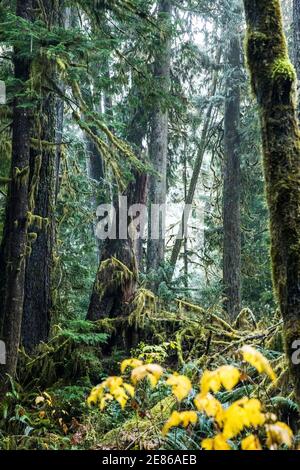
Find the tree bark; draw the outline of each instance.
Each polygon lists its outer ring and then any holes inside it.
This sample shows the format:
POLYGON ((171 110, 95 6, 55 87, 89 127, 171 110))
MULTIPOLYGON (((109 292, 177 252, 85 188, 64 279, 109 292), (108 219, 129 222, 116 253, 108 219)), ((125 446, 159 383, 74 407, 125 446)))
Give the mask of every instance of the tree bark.
POLYGON ((293 361, 293 354, 300 338, 300 251, 299 246, 300 232, 300 135, 297 118, 296 87, 296 73, 289 59, 286 41, 283 30, 283 23, 279 0, 244 0, 247 24, 247 56, 253 90, 257 97, 260 110, 266 188, 270 217, 272 266, 274 285, 283 318, 287 357, 291 376, 294 383, 296 399, 300 405, 300 365, 293 361))
MULTIPOLYGON (((20 342, 24 297, 25 269, 27 250, 27 238, 29 198, 28 188, 30 155, 30 148, 31 112, 28 107, 22 107, 22 103, 27 99, 19 93, 14 99, 12 133, 12 146, 11 179, 7 201, 6 218, 3 243, 2 247, 5 273, 4 296, 2 300, 3 324, 3 338, 6 344, 7 360, 6 364, 0 367, 1 379, 0 388, 5 390, 6 374, 14 377, 16 371, 18 352, 20 342)), ((30 76, 31 60, 15 47, 14 54, 14 62, 15 78, 17 82, 22 83, 22 90, 24 94, 30 76)), ((17 0, 16 15, 25 20, 32 21, 33 15, 32 0, 17 0)), ((27 45, 30 51, 30 40, 27 45)))
MULTIPOLYGON (((57 111, 56 107, 57 101, 55 93, 47 90, 42 82, 41 87, 40 105, 35 117, 35 124, 32 136, 37 142, 36 147, 31 149, 30 168, 30 182, 31 204, 30 210, 35 217, 36 222, 32 224, 31 230, 37 234, 36 240, 31 245, 26 267, 24 309, 22 327, 22 343, 26 350, 31 351, 41 342, 48 339, 50 328, 52 306, 52 280, 54 263, 55 219, 55 201, 56 185, 57 153, 56 143, 57 137, 57 111)), ((49 30, 59 23, 60 3, 54 0, 43 1, 42 19, 46 15, 45 21, 47 21, 49 30)), ((55 65, 50 62, 43 65, 47 77, 55 81, 57 79, 55 65)), ((34 4, 38 12, 39 3, 34 4)))
MULTIPOLYGON (((151 216, 151 204, 163 205, 166 203, 167 183, 167 166, 168 144, 168 111, 166 105, 162 103, 161 96, 155 97, 152 119, 149 151, 150 159, 155 171, 159 176, 155 175, 151 175, 150 179, 149 202, 150 206, 149 215, 149 229, 147 259, 148 270, 152 269, 156 270, 164 260, 165 250, 165 229, 163 221, 165 214, 165 210, 163 210, 159 221, 155 222, 151 216), (158 223, 159 233, 158 239, 151 239, 151 227, 154 223, 158 223)), ((170 86, 170 67, 171 45, 168 29, 168 23, 170 20, 172 9, 172 2, 169 0, 160 0, 159 5, 159 16, 165 28, 164 37, 160 39, 157 49, 154 67, 154 76, 159 88, 159 95, 165 96, 168 94, 170 86)))
MULTIPOLYGON (((142 261, 142 239, 132 240, 128 235, 128 229, 127 232, 127 239, 121 239, 119 231, 119 214, 118 201, 115 201, 116 215, 116 224, 117 228, 115 240, 109 238, 104 241, 100 262, 94 285, 87 316, 88 320, 95 321, 101 318, 113 317, 122 314, 126 313, 127 306, 134 297, 136 289, 138 271, 142 261), (122 263, 115 262, 114 259, 122 263)), ((127 140, 133 147, 140 159, 142 158, 142 143, 145 136, 147 124, 147 117, 146 108, 142 103, 134 112, 128 127, 127 140)), ((127 204, 128 208, 134 204, 146 204, 147 194, 147 175, 134 171, 133 178, 123 195, 127 198, 127 204)), ((132 221, 130 215, 127 219, 127 229, 132 221)))
POLYGON ((225 299, 224 306, 231 319, 234 320, 240 312, 241 306, 241 229, 240 206, 240 138, 239 134, 240 120, 240 91, 239 76, 241 49, 240 48, 240 40, 238 35, 235 35, 230 38, 227 57, 228 75, 226 82, 226 93, 224 123, 224 159, 223 194, 223 282, 225 299))

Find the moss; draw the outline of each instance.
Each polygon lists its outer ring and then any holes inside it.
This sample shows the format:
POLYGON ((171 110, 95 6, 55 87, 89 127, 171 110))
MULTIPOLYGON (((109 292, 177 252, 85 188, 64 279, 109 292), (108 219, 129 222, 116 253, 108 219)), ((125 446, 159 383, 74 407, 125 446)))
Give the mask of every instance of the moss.
POLYGON ((13 179, 16 181, 18 188, 19 186, 27 184, 29 177, 29 166, 27 166, 21 169, 16 167, 15 166, 13 174, 13 179))
POLYGON ((287 79, 294 81, 296 78, 296 72, 294 67, 290 61, 287 57, 282 57, 284 58, 279 58, 274 61, 272 65, 272 68, 271 75, 274 80, 276 80, 280 78, 287 79))
POLYGON ((28 227, 35 226, 41 230, 46 230, 50 223, 49 219, 48 218, 44 218, 38 215, 32 214, 32 212, 28 211, 27 214, 28 227))
POLYGON ((33 212, 35 204, 35 199, 38 188, 39 176, 41 168, 42 160, 42 155, 37 155, 35 158, 33 175, 32 176, 30 185, 29 196, 29 210, 33 212))
POLYGON ((100 302, 107 291, 112 289, 116 290, 120 289, 124 290, 128 284, 135 281, 137 273, 132 271, 123 263, 115 257, 111 257, 101 262, 97 275, 97 279, 95 285, 95 289, 97 292, 100 302))
POLYGON ((296 73, 289 59, 279 0, 244 0, 248 32, 247 37, 247 56, 253 89, 260 107, 266 192, 270 216, 271 250, 272 268, 274 289, 277 297, 284 322, 284 332, 289 369, 294 382, 296 398, 300 404, 300 366, 292 363, 292 345, 295 339, 300 339, 300 221, 299 217, 300 209, 300 135, 297 116, 296 89, 296 73))
POLYGON ((34 243, 36 241, 37 237, 37 233, 35 232, 30 232, 32 233, 28 233, 27 238, 28 236, 28 240, 30 243, 34 243))
POLYGON ((157 441, 157 435, 170 415, 175 405, 176 401, 173 396, 169 396, 159 402, 150 410, 146 418, 142 419, 138 418, 135 416, 127 421, 119 427, 108 432, 101 441, 101 445, 106 445, 111 446, 116 443, 117 448, 124 448, 124 445, 133 447, 137 444, 146 449, 147 443, 157 441))

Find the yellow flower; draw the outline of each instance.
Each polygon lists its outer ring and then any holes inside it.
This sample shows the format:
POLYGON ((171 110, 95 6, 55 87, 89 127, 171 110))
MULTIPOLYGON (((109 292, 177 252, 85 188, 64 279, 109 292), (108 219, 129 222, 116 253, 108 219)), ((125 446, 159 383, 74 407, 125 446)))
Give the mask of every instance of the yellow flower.
POLYGON ((163 429, 162 430, 162 434, 165 435, 169 432, 169 430, 173 427, 179 426, 181 422, 181 420, 179 412, 175 411, 173 411, 173 412, 169 418, 164 425, 163 429))
POLYGON ((184 412, 180 412, 180 415, 182 423, 183 426, 186 427, 190 424, 196 424, 198 417, 196 412, 194 411, 182 411, 184 412))
POLYGON ((173 412, 165 424, 162 430, 162 435, 166 435, 172 427, 176 427, 180 425, 187 427, 191 424, 196 424, 197 420, 197 413, 194 411, 185 411, 181 412, 173 411, 173 412))
POLYGON ((225 450, 232 450, 225 438, 222 434, 218 434, 213 438, 208 438, 203 440, 201 444, 202 448, 206 450, 220 450, 218 451, 225 450))
POLYGON ((256 368, 259 373, 265 373, 269 376, 272 381, 276 381, 276 375, 273 370, 268 360, 258 351, 252 347, 247 345, 246 345, 241 348, 241 350, 244 361, 248 362, 251 365, 255 368, 256 368))
POLYGON ((266 424, 267 439, 266 444, 271 449, 276 449, 278 445, 284 444, 288 447, 292 447, 293 433, 289 426, 282 422, 277 422, 274 424, 266 424))
POLYGON ((208 394, 205 396, 198 394, 195 398, 194 402, 196 407, 199 411, 204 412, 210 417, 213 417, 219 425, 220 427, 223 421, 223 413, 224 411, 221 404, 215 397, 210 394, 208 394))
POLYGON ((123 374, 127 368, 128 367, 135 368, 140 366, 144 364, 143 363, 142 361, 137 359, 132 358, 130 359, 126 359, 122 361, 121 366, 121 373, 123 374))
POLYGON ((148 378, 152 387, 156 386, 158 381, 163 373, 163 368, 160 366, 156 364, 145 364, 147 365, 143 365, 139 366, 132 371, 131 378, 134 385, 139 381, 145 378, 145 377, 149 377, 148 378))
POLYGON ((258 437, 252 434, 242 440, 241 445, 242 450, 250 451, 254 450, 255 451, 262 450, 262 448, 259 440, 258 437))
POLYGON ((205 371, 202 376, 200 383, 201 391, 202 394, 205 395, 211 390, 214 392, 218 392, 222 386, 227 390, 232 390, 236 386, 240 379, 240 373, 238 369, 230 365, 226 365, 219 368, 214 371, 205 371))
POLYGON ((192 388, 192 385, 190 380, 186 376, 175 374, 174 374, 170 376, 166 382, 166 384, 172 386, 172 391, 176 398, 180 401, 187 397, 187 396, 190 392, 192 388))

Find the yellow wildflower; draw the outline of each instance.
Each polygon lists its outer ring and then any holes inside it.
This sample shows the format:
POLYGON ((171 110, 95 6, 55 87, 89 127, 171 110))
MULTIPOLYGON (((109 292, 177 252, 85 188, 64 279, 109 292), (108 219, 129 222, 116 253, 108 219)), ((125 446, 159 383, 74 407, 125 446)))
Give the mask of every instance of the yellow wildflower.
POLYGON ((127 393, 133 398, 135 393, 135 390, 133 386, 129 384, 125 383, 124 382, 123 386, 127 393))

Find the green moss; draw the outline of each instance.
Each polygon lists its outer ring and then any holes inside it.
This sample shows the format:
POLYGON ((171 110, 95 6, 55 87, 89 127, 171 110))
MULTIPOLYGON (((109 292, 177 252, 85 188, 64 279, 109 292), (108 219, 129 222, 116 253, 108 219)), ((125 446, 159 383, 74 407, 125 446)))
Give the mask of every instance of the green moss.
POLYGON ((16 167, 14 168, 13 177, 16 181, 18 188, 19 186, 27 184, 29 177, 29 166, 25 166, 27 167, 21 168, 22 169, 16 167))
POLYGON ((279 78, 289 79, 293 82, 296 78, 296 72, 294 67, 287 56, 282 58, 279 58, 274 61, 272 65, 271 77, 275 80, 279 78))
POLYGON ((42 160, 42 155, 37 155, 35 158, 34 169, 33 174, 31 180, 29 194, 29 209, 33 212, 35 204, 35 199, 38 188, 39 178, 41 168, 42 160))
POLYGON ((101 441, 101 445, 112 445, 117 444, 117 447, 124 448, 124 445, 130 445, 131 443, 133 447, 136 442, 143 445, 154 440, 157 441, 157 432, 162 429, 163 425, 170 415, 176 403, 176 401, 173 396, 169 396, 160 401, 150 410, 146 418, 142 419, 138 418, 135 416, 127 421, 119 427, 108 432, 101 441))
POLYGON ((36 241, 37 237, 37 233, 35 232, 30 232, 32 233, 28 233, 27 238, 28 236, 28 240, 30 243, 34 243, 36 241))
POLYGON ((28 226, 36 226, 38 229, 43 230, 41 229, 46 230, 50 223, 50 222, 48 218, 44 218, 38 215, 32 214, 33 213, 29 211, 28 213, 27 211, 27 216, 28 226))
POLYGON ((253 90, 256 95, 260 110, 266 190, 270 219, 272 271, 274 288, 284 322, 284 332, 290 375, 293 380, 295 393, 298 402, 300 403, 300 366, 292 363, 293 342, 300 337, 300 298, 299 294, 300 272, 300 225, 299 221, 300 203, 299 183, 300 179, 300 136, 297 115, 296 90, 296 72, 289 59, 279 0, 244 0, 248 32, 247 39, 247 55, 253 90))

